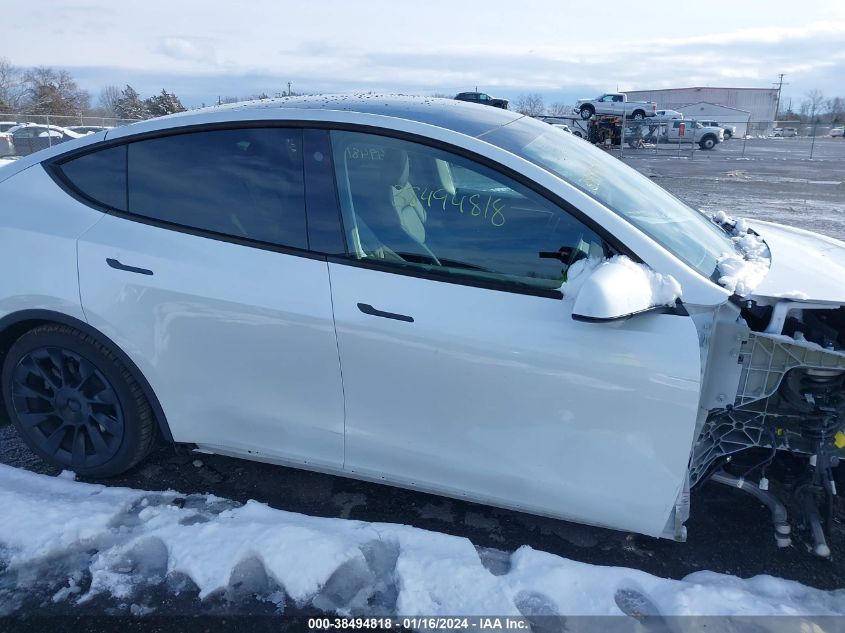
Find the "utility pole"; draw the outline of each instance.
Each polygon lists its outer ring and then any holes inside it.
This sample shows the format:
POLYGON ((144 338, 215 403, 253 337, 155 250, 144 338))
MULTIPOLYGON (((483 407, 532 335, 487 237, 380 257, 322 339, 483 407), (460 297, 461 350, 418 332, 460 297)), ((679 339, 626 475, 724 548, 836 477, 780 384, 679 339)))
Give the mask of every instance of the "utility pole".
POLYGON ((781 100, 781 93, 783 85, 790 85, 788 83, 784 84, 783 79, 785 75, 783 72, 778 75, 779 79, 777 84, 773 84, 773 88, 776 85, 777 89, 777 97, 775 115, 775 120, 778 120, 780 100, 781 100))

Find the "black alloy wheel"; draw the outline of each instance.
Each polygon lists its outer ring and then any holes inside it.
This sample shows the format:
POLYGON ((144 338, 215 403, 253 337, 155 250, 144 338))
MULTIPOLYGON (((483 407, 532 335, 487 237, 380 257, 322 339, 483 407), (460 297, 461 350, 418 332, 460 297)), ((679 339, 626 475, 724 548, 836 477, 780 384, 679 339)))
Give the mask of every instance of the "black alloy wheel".
POLYGON ((44 347, 33 350, 21 358, 12 373, 12 398, 15 415, 38 447, 56 463, 72 469, 97 468, 115 456, 123 440, 125 428, 124 415, 113 386, 91 362, 77 353, 58 347, 44 347))
POLYGON ((57 468, 68 469, 84 476, 114 476, 130 468, 150 453, 155 438, 155 421, 150 405, 134 376, 111 350, 92 337, 68 326, 46 323, 23 334, 8 350, 2 368, 2 389, 7 412, 26 444, 46 462, 57 468))

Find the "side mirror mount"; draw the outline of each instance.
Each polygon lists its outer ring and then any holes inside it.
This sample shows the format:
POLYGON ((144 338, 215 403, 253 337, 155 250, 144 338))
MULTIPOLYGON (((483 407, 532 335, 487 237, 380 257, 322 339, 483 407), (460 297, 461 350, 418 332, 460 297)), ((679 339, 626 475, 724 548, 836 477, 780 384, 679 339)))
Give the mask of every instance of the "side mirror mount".
POLYGON ((576 295, 572 312, 572 319, 590 322, 605 322, 628 318, 634 315, 655 309, 675 306, 681 292, 680 284, 672 277, 655 273, 642 264, 637 264, 625 258, 615 258, 599 265, 582 284, 576 295))

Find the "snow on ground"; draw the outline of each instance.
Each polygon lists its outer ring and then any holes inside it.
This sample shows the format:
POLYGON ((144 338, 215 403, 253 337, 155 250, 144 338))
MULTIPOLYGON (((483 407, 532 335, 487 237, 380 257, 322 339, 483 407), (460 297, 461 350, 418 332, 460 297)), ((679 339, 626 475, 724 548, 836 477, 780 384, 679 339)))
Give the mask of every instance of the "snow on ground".
POLYGON ((150 613, 157 603, 137 604, 132 600, 144 586, 167 584, 167 578, 189 578, 203 599, 212 596, 236 599, 239 591, 254 589, 267 602, 295 604, 343 614, 396 615, 611 615, 646 610, 653 615, 818 615, 845 614, 845 590, 826 592, 765 575, 746 579, 704 571, 695 573, 678 582, 627 568, 598 566, 572 561, 524 546, 512 553, 477 548, 467 539, 400 525, 313 517, 277 510, 253 501, 243 505, 213 496, 160 493, 79 483, 68 477, 47 477, 0 464, 0 616, 15 613, 26 593, 50 576, 56 577, 46 601, 83 604, 105 593, 119 600, 130 613, 150 613))
POLYGON ((737 252, 723 255, 718 261, 717 265, 720 275, 719 284, 740 296, 748 296, 763 279, 769 270, 771 257, 768 247, 758 235, 750 231, 747 220, 742 218, 734 219, 729 216, 723 211, 719 211, 712 217, 715 222, 730 230, 732 235, 731 239, 737 247, 737 252))

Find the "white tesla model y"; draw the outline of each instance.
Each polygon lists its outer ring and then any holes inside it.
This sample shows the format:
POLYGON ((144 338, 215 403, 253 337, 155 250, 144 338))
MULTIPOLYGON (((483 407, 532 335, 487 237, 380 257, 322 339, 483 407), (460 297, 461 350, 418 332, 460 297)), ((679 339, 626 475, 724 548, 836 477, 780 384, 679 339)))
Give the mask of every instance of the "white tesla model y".
POLYGON ((778 513, 777 501, 756 485, 762 470, 731 474, 723 464, 740 450, 807 457, 808 490, 827 495, 842 445, 845 360, 845 243, 784 226, 704 216, 606 153, 539 121, 504 110, 448 100, 366 95, 272 100, 190 112, 97 133, 30 155, 0 169, 0 348, 4 411, 33 451, 53 465, 96 477, 120 473, 144 459, 157 437, 207 451, 356 477, 644 534, 684 539, 690 487, 710 478, 740 480, 778 513))

